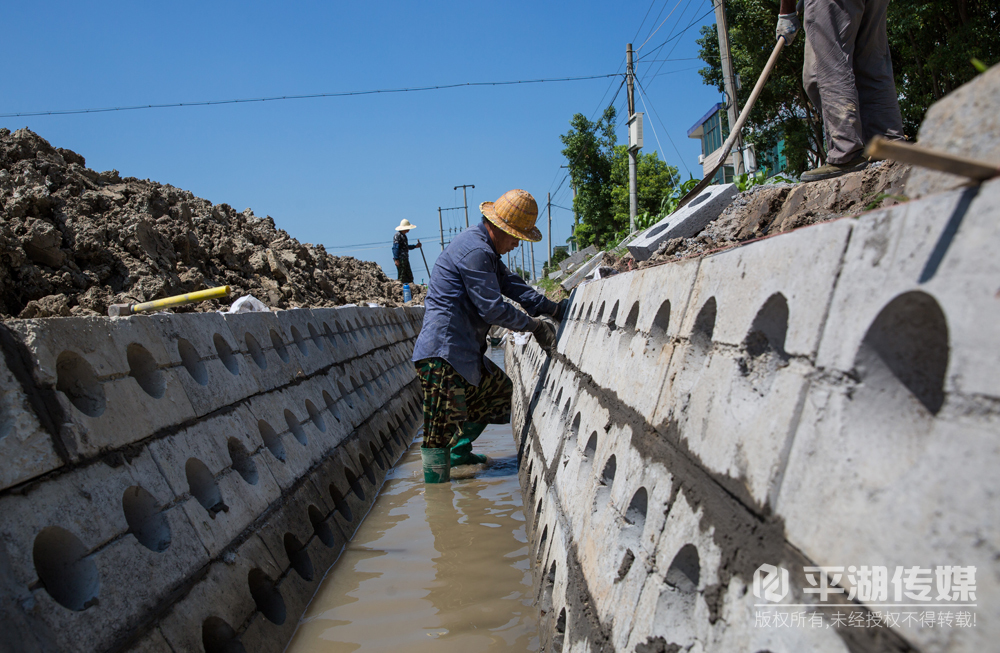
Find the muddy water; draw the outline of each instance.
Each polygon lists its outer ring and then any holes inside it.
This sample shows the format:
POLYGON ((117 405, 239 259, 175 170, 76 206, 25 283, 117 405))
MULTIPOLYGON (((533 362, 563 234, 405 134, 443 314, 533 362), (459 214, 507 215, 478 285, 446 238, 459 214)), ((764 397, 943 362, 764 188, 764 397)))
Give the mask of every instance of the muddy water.
POLYGON ((488 455, 492 462, 488 468, 466 467, 454 470, 451 484, 423 485, 418 439, 387 478, 380 496, 353 539, 321 585, 289 646, 288 652, 421 651, 431 652, 538 651, 537 609, 534 605, 522 503, 516 473, 516 454, 509 425, 489 427, 476 442, 475 451, 488 455))

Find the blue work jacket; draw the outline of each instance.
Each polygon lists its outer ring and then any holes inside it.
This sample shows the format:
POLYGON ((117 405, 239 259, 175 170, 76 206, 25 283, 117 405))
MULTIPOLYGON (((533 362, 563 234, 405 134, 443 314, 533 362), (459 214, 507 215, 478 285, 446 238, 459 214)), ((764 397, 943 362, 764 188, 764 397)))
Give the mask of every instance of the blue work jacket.
POLYGON ((530 288, 524 280, 509 271, 494 247, 485 224, 481 223, 460 233, 438 258, 433 268, 426 298, 423 324, 414 349, 413 361, 439 357, 447 361, 469 384, 479 386, 486 349, 486 336, 491 324, 517 331, 525 331, 530 323, 528 315, 554 314, 558 305, 530 288), (515 301, 527 311, 527 315, 503 300, 503 295, 515 301))

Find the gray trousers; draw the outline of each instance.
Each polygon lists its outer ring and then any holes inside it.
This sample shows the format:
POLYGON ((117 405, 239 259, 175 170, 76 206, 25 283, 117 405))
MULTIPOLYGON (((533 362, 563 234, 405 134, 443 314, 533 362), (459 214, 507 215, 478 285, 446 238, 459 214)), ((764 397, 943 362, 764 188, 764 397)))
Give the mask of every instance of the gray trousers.
POLYGON ((809 99, 822 114, 826 137, 828 163, 843 164, 859 155, 872 136, 880 135, 892 139, 903 139, 901 116, 887 41, 886 14, 889 0, 804 0, 804 24, 806 35, 803 74, 803 84, 809 99))

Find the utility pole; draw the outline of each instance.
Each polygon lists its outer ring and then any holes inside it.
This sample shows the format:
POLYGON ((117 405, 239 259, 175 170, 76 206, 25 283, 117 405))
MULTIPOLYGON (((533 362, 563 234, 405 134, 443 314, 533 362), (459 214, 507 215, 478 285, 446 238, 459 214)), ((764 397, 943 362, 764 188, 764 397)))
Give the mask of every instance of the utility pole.
POLYGON ((637 213, 637 158, 638 150, 641 144, 633 143, 632 132, 632 124, 635 119, 634 86, 634 72, 632 44, 630 42, 627 46, 627 92, 630 133, 630 139, 628 151, 629 155, 629 199, 630 233, 636 230, 635 224, 637 213))
POLYGON ((547 195, 548 228, 548 264, 551 272, 553 255, 552 235, 551 228, 551 195, 550 191, 547 195))
POLYGON ((470 226, 469 221, 468 212, 468 208, 466 194, 466 188, 475 188, 475 186, 470 184, 471 185, 466 185, 454 186, 454 191, 461 187, 463 190, 463 203, 465 211, 465 220, 467 229, 470 226))
POLYGON ((438 206, 439 220, 439 225, 442 253, 444 250, 444 236, 442 214, 442 208, 438 206))
POLYGON ((531 267, 532 281, 536 280, 537 278, 535 265, 535 261, 533 251, 533 242, 529 242, 529 246, 532 266, 531 267))
MULTIPOLYGON (((725 91, 728 98, 727 116, 730 129, 735 125, 739 112, 736 84, 732 66, 731 51, 728 36, 728 27, 725 12, 724 0, 713 0, 716 20, 725 91)), ((745 172, 743 156, 744 150, 742 136, 738 135, 733 148, 734 172, 737 177, 745 172)))
POLYGON ((518 248, 521 250, 521 264, 522 262, 521 270, 526 273, 525 256, 525 250, 522 245, 518 248))

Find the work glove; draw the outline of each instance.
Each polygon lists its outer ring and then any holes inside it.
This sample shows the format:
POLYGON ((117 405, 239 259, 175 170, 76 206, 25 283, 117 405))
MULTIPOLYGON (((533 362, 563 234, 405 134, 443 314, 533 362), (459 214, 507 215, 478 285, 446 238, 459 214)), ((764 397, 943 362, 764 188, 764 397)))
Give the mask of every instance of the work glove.
POLYGON ((548 351, 555 347, 557 335, 555 325, 551 322, 543 319, 535 318, 529 318, 531 321, 528 326, 528 330, 533 333, 539 345, 543 350, 548 351))
POLYGON ((784 37, 786 46, 790 45, 794 39, 801 26, 797 13, 790 14, 779 14, 776 29, 776 38, 784 37))
POLYGON ((555 311, 552 315, 553 319, 559 322, 563 321, 569 309, 570 300, 567 297, 558 303, 555 311))

